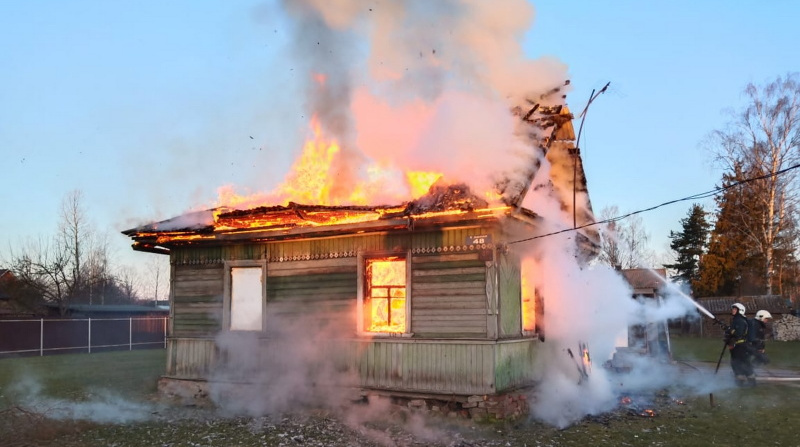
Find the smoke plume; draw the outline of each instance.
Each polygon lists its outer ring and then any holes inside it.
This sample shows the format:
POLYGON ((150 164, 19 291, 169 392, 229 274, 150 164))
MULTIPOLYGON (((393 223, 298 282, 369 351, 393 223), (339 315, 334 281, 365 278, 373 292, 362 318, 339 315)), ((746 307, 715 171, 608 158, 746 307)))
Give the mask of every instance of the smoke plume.
MULTIPOLYGON (((299 78, 305 82, 305 109, 320 123, 323 136, 340 146, 326 174, 331 183, 327 204, 352 204, 354 185, 359 185, 370 204, 399 202, 415 198, 397 178, 407 171, 438 172, 450 183, 469 181, 474 191, 491 192, 500 177, 526 176, 541 155, 537 146, 539 129, 523 124, 510 112, 515 108, 529 109, 533 103, 548 105, 562 104, 564 96, 549 94, 567 80, 566 65, 552 58, 532 60, 524 56, 520 41, 534 18, 533 6, 523 0, 488 2, 475 0, 407 1, 388 0, 360 1, 285 0, 283 4, 293 35, 289 52, 303 71, 299 78)), ((296 198, 278 192, 286 190, 278 187, 274 193, 246 201, 300 201, 296 198)))

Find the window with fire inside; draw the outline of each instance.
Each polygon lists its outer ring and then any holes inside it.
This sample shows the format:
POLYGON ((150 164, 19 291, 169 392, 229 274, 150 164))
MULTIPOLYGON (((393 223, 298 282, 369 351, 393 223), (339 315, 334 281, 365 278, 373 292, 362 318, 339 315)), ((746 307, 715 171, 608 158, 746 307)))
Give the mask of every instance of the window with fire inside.
POLYGON ((367 257, 362 264, 363 283, 363 296, 360 302, 360 312, 362 316, 360 331, 364 333, 379 335, 400 335, 409 333, 408 318, 410 304, 407 299, 407 258, 403 256, 367 257))

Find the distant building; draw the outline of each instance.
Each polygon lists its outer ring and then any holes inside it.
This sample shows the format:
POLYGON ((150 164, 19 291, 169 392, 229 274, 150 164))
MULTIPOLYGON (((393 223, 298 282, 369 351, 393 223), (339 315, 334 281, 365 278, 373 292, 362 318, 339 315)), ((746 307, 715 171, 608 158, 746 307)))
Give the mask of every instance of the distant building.
MULTIPOLYGON (((632 349, 651 356, 671 356, 671 352, 669 340, 669 326, 664 322, 650 322, 645 324, 630 326, 628 332, 628 347, 632 349)), ((665 269, 658 269, 639 268, 619 270, 633 290, 632 298, 636 300, 654 300, 659 303, 663 296, 663 290, 667 284, 665 269)))
MULTIPOLYGON (((121 318, 144 317, 164 317, 169 316, 169 311, 168 306, 166 309, 151 305, 125 304, 104 305, 82 304, 71 304, 67 306, 64 318, 121 318)), ((44 306, 48 311, 48 317, 59 317, 59 305, 49 303, 44 306)))

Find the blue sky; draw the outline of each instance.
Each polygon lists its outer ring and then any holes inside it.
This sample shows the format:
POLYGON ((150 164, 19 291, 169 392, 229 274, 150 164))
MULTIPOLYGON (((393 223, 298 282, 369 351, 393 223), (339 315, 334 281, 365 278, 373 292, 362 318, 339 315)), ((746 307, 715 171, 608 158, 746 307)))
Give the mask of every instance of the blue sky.
MULTIPOLYGON (((3 166, 0 182, 0 257, 24 240, 55 233, 61 200, 70 190, 81 189, 89 217, 97 230, 108 234, 112 250, 120 262, 143 263, 149 255, 132 252, 121 231, 150 220, 169 218, 216 199, 216 187, 231 183, 254 191, 271 189, 286 172, 307 129, 303 103, 287 27, 274 2, 245 0, 225 2, 170 1, 52 1, 2 0, 0 4, 0 149, 3 166)), ((800 15, 800 3, 789 1, 758 2, 738 1, 628 1, 588 2, 535 1, 536 18, 523 43, 529 57, 554 56, 568 66, 572 87, 567 103, 578 113, 593 91, 610 82, 610 90, 591 104, 580 140, 594 211, 613 204, 625 213, 714 188, 721 174, 711 166, 703 143, 710 131, 722 127, 728 119, 723 110, 742 106, 742 90, 748 82, 761 83, 800 68, 800 32, 794 23, 800 15)), ((665 251, 670 230, 677 230, 691 203, 671 205, 642 215, 653 249, 665 251)))

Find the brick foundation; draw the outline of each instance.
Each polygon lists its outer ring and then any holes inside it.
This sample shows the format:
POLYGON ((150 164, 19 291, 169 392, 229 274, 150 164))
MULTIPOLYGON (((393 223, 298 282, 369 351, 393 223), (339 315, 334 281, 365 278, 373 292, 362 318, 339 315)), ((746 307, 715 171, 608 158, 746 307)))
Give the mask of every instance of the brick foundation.
POLYGON ((396 404, 403 405, 414 411, 427 412, 449 417, 458 417, 477 420, 513 420, 528 414, 529 410, 528 395, 521 393, 511 393, 500 395, 475 395, 464 398, 463 396, 458 399, 445 400, 433 398, 393 398, 396 404))
MULTIPOLYGON (((401 396, 385 391, 379 392, 354 389, 354 401, 358 399, 359 394, 363 400, 369 401, 371 395, 390 398, 394 404, 408 408, 413 411, 448 417, 454 417, 478 420, 512 420, 529 414, 529 396, 521 391, 499 395, 444 396, 415 396, 411 394, 401 396)), ((191 380, 162 377, 158 383, 159 394, 163 397, 177 402, 183 405, 191 405, 200 406, 213 405, 209 395, 209 383, 201 380, 191 380)))

